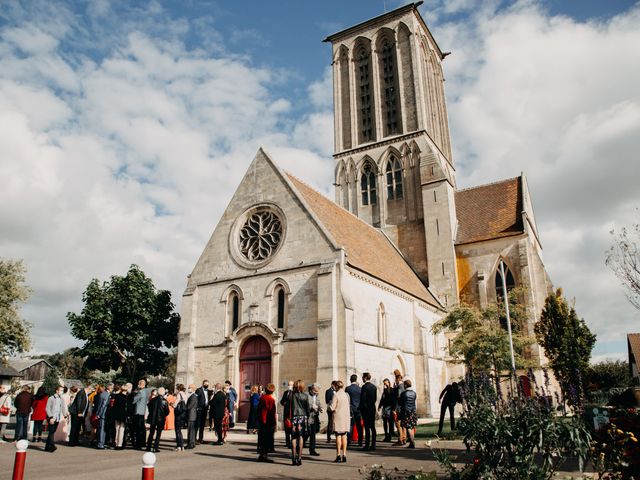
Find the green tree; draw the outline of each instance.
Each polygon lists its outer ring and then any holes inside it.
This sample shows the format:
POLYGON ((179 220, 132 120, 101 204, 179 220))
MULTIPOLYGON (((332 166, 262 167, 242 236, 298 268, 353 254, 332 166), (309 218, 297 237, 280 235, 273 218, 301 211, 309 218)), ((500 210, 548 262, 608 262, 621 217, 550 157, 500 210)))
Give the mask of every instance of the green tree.
POLYGON ((31 292, 24 282, 26 270, 22 261, 16 261, 0 259, 0 357, 24 352, 29 350, 31 346, 31 340, 30 333, 31 325, 20 316, 20 304, 27 300, 31 292))
MULTIPOLYGON (((458 361, 463 362, 475 372, 498 373, 511 370, 511 358, 508 333, 506 327, 506 313, 503 302, 491 305, 482 310, 472 305, 463 304, 452 309, 447 316, 435 323, 432 329, 436 334, 442 331, 458 332, 451 342, 449 354, 458 361)), ((510 316, 512 325, 512 334, 516 364, 517 369, 528 365, 524 355, 526 347, 532 343, 532 339, 524 335, 523 325, 526 318, 526 312, 522 300, 524 292, 522 287, 509 291, 510 316)))
POLYGON ((584 392, 583 384, 588 368, 592 350, 595 344, 596 337, 589 329, 584 320, 579 318, 574 308, 569 305, 563 296, 562 289, 558 289, 555 293, 551 293, 546 299, 544 307, 539 320, 535 325, 534 330, 539 344, 544 348, 549 364, 560 384, 564 396, 572 405, 581 406, 584 392))
POLYGON ((61 378, 60 373, 56 367, 52 367, 52 368, 48 370, 43 380, 42 386, 47 394, 48 395, 52 395, 55 393, 55 389, 59 386, 61 382, 61 378))
POLYGON ((180 317, 174 310, 170 292, 166 290, 157 290, 151 280, 136 265, 132 265, 125 276, 112 276, 109 281, 101 283, 96 279, 92 280, 83 294, 84 307, 80 315, 72 312, 67 314, 72 333, 75 337, 85 342, 79 351, 81 355, 86 356, 85 368, 106 371, 115 370, 131 381, 142 375, 156 375, 165 368, 170 349, 177 345, 177 335, 180 317))
POLYGON ((619 360, 607 360, 594 364, 589 367, 587 372, 589 384, 599 390, 603 390, 607 391, 616 388, 626 388, 632 386, 633 380, 629 369, 629 365, 627 361, 619 360))
POLYGON ((58 369, 62 377, 66 379, 82 379, 84 376, 83 366, 84 368, 85 359, 80 354, 78 348, 75 347, 64 350, 63 352, 43 356, 41 357, 58 369))

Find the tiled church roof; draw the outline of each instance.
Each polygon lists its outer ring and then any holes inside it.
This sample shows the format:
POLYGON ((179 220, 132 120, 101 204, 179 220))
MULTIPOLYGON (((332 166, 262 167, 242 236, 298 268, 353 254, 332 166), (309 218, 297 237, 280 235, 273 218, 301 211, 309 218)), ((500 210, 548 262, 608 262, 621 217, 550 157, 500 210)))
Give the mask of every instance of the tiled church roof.
POLYGON ((347 263, 353 267, 400 289, 438 308, 443 307, 421 281, 392 243, 381 231, 371 226, 288 173, 288 178, 338 245, 344 248, 347 254, 347 263))
POLYGON ((458 225, 456 244, 462 244, 506 237, 522 233, 524 229, 522 213, 523 207, 522 176, 485 185, 457 191, 455 194, 456 210, 458 225))
POLYGON ((629 351, 629 360, 631 363, 631 356, 633 355, 633 359, 636 364, 640 364, 640 333, 629 333, 627 335, 629 351))

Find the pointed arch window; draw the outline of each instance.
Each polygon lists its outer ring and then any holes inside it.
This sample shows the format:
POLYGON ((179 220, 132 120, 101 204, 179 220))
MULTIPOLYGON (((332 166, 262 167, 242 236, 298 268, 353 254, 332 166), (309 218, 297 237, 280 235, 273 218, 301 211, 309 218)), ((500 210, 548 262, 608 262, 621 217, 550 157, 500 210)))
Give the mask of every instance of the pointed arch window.
POLYGON ((378 310, 378 341, 379 345, 383 346, 387 344, 387 317, 384 304, 380 302, 378 310))
POLYGON ((276 288, 277 310, 277 329, 285 329, 286 302, 286 294, 284 288, 280 286, 276 288))
POLYGON ((384 109, 386 116, 385 135, 391 135, 399 132, 398 123, 398 93, 395 62, 395 44, 386 38, 382 42, 381 55, 382 65, 383 95, 384 109))
POLYGON ((375 205, 377 202, 377 194, 376 175, 370 162, 366 162, 363 168, 360 181, 361 186, 362 204, 365 205, 375 205))
POLYGON ((399 199, 403 199, 402 167, 399 161, 396 157, 392 155, 389 160, 386 167, 387 198, 388 200, 399 199))
POLYGON ((360 119, 360 138, 361 142, 365 142, 373 140, 374 135, 373 112, 373 96, 371 80, 371 70, 370 53, 366 48, 361 48, 358 53, 357 58, 359 95, 360 119))
MULTIPOLYGON (((499 302, 504 301, 504 295, 503 280, 502 273, 500 267, 501 260, 497 268, 495 277, 495 281, 496 297, 499 302)), ((517 286, 516 285, 514 277, 512 273, 504 262, 505 285, 506 283, 507 293, 517 286)))
POLYGON ((229 296, 227 304, 229 318, 232 332, 238 328, 240 324, 240 298, 238 292, 232 291, 229 296))

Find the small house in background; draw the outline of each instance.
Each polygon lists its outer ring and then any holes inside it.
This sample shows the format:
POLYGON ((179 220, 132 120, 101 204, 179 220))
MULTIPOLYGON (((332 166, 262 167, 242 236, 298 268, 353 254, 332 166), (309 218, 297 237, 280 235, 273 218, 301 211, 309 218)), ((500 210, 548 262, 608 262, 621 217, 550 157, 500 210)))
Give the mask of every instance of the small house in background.
POLYGON ((635 385, 640 385, 640 366, 637 364, 640 360, 640 333, 631 333, 627 334, 628 346, 628 355, 630 372, 633 378, 635 385))
POLYGON ((39 358, 25 358, 13 357, 8 359, 8 364, 19 373, 20 385, 31 385, 36 387, 43 382, 46 375, 52 367, 46 360, 39 358))
POLYGON ((11 385, 14 380, 20 379, 22 375, 14 368, 10 365, 5 363, 0 360, 0 385, 11 385))

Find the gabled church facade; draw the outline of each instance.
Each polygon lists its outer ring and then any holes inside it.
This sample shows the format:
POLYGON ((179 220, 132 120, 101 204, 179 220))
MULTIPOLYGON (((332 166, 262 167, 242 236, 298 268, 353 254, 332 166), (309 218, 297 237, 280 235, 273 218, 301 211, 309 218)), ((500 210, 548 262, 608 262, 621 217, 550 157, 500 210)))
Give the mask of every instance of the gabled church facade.
MULTIPOLYGON (((177 382, 230 379, 240 388, 240 418, 246 417, 250 385, 270 382, 282 386, 287 380, 300 378, 327 387, 332 380, 368 371, 379 386, 397 368, 414 381, 421 415, 434 415, 443 386, 460 375, 460 369, 447 362, 447 337, 431 333, 431 326, 462 300, 484 307, 496 301, 503 281, 497 265, 504 262, 507 286, 526 286, 529 334, 551 287, 542 259, 542 251, 525 175, 469 189, 458 190, 449 134, 441 61, 445 58, 414 4, 410 4, 328 37, 333 53, 335 132, 335 203, 279 168, 276 161, 260 148, 189 277, 183 298, 178 353, 177 382)), ((536 363, 545 361, 541 349, 535 345, 530 354, 536 363)))

